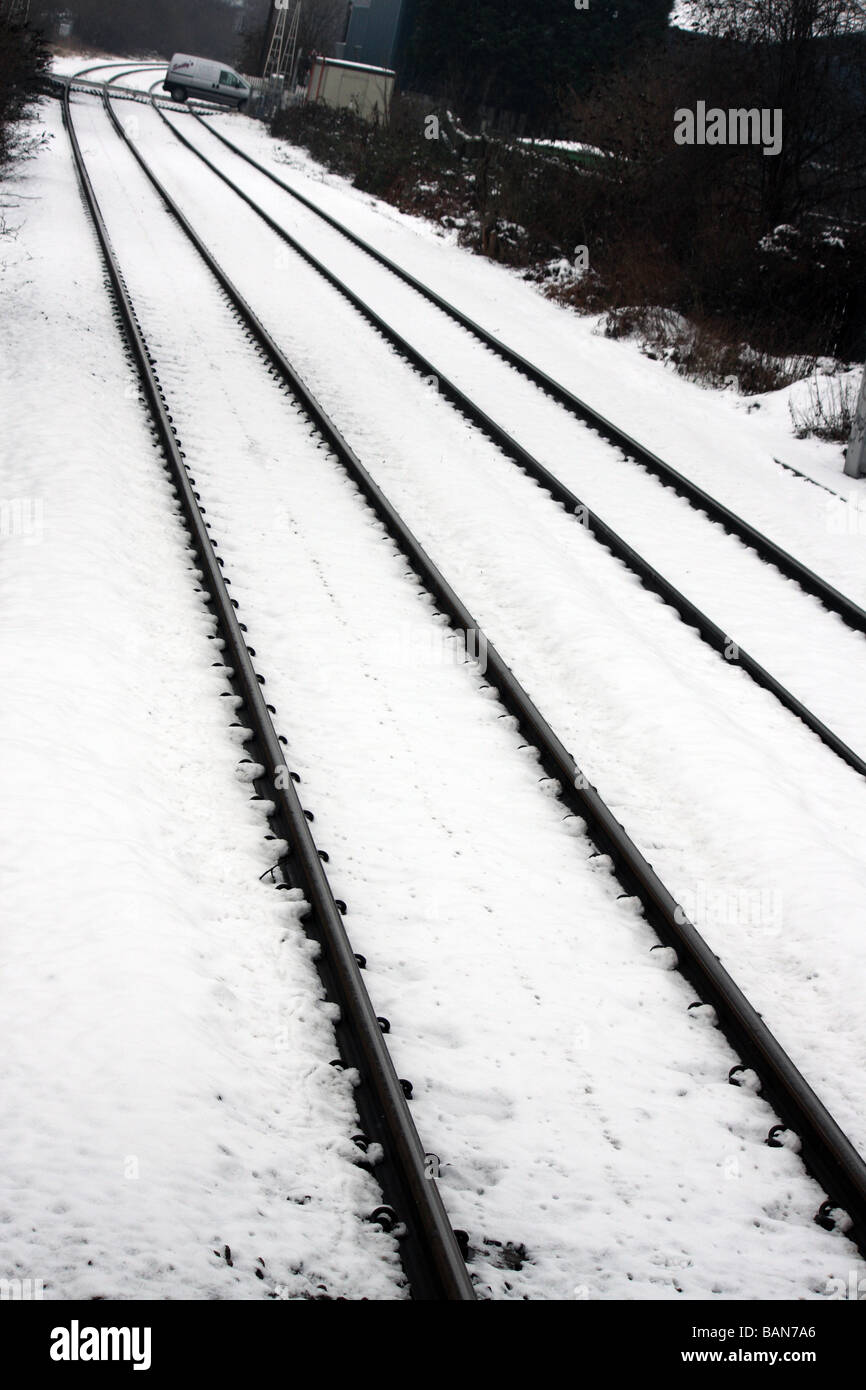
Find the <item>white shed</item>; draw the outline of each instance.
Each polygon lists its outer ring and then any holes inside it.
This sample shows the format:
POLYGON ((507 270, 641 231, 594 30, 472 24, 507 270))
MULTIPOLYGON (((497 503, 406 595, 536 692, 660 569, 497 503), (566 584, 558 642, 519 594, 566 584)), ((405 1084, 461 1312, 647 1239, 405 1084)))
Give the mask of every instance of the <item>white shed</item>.
POLYGON ((312 63, 307 88, 307 100, 326 104, 340 109, 351 109, 364 119, 371 120, 377 112, 380 119, 388 120, 396 76, 393 70, 332 58, 317 57, 312 63))

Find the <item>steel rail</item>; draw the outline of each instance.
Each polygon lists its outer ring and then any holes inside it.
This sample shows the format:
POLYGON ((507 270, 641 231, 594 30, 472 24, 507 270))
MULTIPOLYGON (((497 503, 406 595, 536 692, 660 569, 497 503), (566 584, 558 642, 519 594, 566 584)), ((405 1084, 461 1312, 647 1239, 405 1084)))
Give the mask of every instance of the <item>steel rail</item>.
POLYGON ((477 406, 475 402, 442 373, 264 210, 176 128, 159 107, 155 107, 170 131, 256 213, 260 219, 349 301, 423 376, 436 378, 439 391, 558 502, 579 519, 580 523, 639 579, 643 586, 663 599, 700 638, 730 666, 738 667, 814 733, 832 752, 857 773, 866 778, 866 759, 859 754, 748 652, 642 556, 540 462, 477 406))
POLYGON ((144 391, 148 409, 181 507, 201 574, 202 590, 212 607, 226 648, 227 663, 255 739, 246 746, 257 756, 263 772, 255 780, 260 795, 273 805, 272 822, 277 839, 288 843, 288 855, 280 856, 279 867, 287 884, 302 889, 311 910, 303 926, 322 949, 317 966, 328 996, 339 1004, 340 1018, 335 1026, 343 1066, 356 1069, 361 1081, 354 1094, 365 1136, 381 1145, 385 1155, 374 1171, 384 1195, 405 1230, 401 1245, 401 1261, 414 1299, 473 1301, 474 1289, 408 1108, 404 1084, 397 1076, 318 851, 277 734, 246 639, 201 507, 140 327, 85 164, 74 127, 67 88, 62 107, 80 185, 96 234, 122 329, 144 391))
MULTIPOLYGON (((762 1019, 603 800, 468 610, 224 271, 115 117, 106 89, 103 102, 116 129, 171 216, 209 268, 244 332, 257 344, 281 386, 289 390, 408 561, 418 578, 463 640, 470 661, 483 649, 486 662, 485 676, 526 739, 537 749, 543 769, 558 783, 563 804, 584 823, 599 853, 610 856, 617 878, 628 895, 636 896, 660 941, 676 950, 679 971, 693 984, 703 1002, 715 1008, 720 1027, 743 1063, 757 1071, 766 1098, 785 1125, 799 1137, 802 1162, 827 1193, 831 1206, 842 1208, 851 1220, 850 1235, 866 1255, 866 1163, 762 1019)), ((767 1142, 776 1144, 774 1125, 767 1142)), ((815 1218, 825 1220, 824 1204, 815 1218)))
POLYGON ((850 500, 831 488, 791 465, 775 457, 774 462, 783 470, 819 489, 848 505, 850 500))
POLYGON ((215 104, 190 103, 178 104, 166 97, 158 100, 153 91, 153 87, 147 92, 139 89, 114 87, 113 84, 123 78, 139 72, 150 72, 164 68, 164 63, 139 63, 131 66, 128 60, 123 62, 97 63, 71 74, 47 74, 45 81, 48 94, 62 98, 67 86, 101 97, 106 85, 112 84, 112 95, 117 99, 155 106, 158 110, 163 106, 180 114, 198 115, 202 112, 207 115, 215 114, 215 104), (106 68, 118 67, 124 69, 107 79, 88 78, 87 74, 106 68))
POLYGON ((626 455, 645 467, 728 532, 735 535, 758 554, 844 619, 855 630, 866 633, 866 611, 714 497, 622 430, 541 369, 492 334, 423 282, 299 192, 198 115, 197 119, 217 139, 301 204, 467 330, 478 340, 601 436, 622 449, 626 455))
MULTIPOLYGON (((99 96, 107 81, 113 82, 123 77, 131 75, 136 72, 150 72, 164 68, 164 63, 141 62, 132 66, 128 60, 92 64, 71 74, 60 75, 55 79, 64 86, 74 85, 91 90, 99 96), (88 77, 90 73, 111 68, 119 68, 123 70, 115 73, 112 78, 103 80, 88 77)), ((151 94, 142 92, 141 95, 146 96, 148 100, 153 100, 151 94)), ((134 89, 125 89, 122 95, 134 89)))

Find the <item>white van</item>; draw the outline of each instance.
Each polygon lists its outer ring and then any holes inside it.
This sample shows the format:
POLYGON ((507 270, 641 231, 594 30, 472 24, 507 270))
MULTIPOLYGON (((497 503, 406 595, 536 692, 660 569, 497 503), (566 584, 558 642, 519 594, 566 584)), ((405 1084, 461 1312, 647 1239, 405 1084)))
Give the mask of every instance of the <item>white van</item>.
POLYGON ((251 89, 248 83, 232 69, 214 61, 183 54, 176 54, 172 59, 162 85, 175 101, 183 102, 191 95, 244 110, 251 94, 251 89))

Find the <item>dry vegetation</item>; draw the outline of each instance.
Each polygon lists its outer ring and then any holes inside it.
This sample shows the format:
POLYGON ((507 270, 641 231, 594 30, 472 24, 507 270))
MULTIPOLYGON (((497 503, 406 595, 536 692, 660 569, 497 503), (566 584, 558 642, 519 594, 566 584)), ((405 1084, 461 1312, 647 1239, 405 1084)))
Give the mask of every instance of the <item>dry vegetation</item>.
POLYGON ((9 24, 0 19, 0 170, 15 157, 26 153, 33 148, 34 142, 22 138, 16 126, 39 90, 40 83, 49 65, 50 57, 39 37, 28 28, 9 24))

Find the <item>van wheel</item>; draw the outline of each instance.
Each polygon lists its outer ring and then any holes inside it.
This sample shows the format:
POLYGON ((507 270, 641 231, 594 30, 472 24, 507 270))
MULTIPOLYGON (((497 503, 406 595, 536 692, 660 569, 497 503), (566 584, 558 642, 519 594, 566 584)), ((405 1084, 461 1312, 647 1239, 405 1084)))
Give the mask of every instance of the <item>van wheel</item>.
POLYGON ((241 113, 246 113, 249 103, 247 99, 238 104, 238 111, 241 113))
POLYGON ((172 99, 177 102, 185 102, 187 99, 187 90, 181 87, 174 87, 171 93, 172 99))

